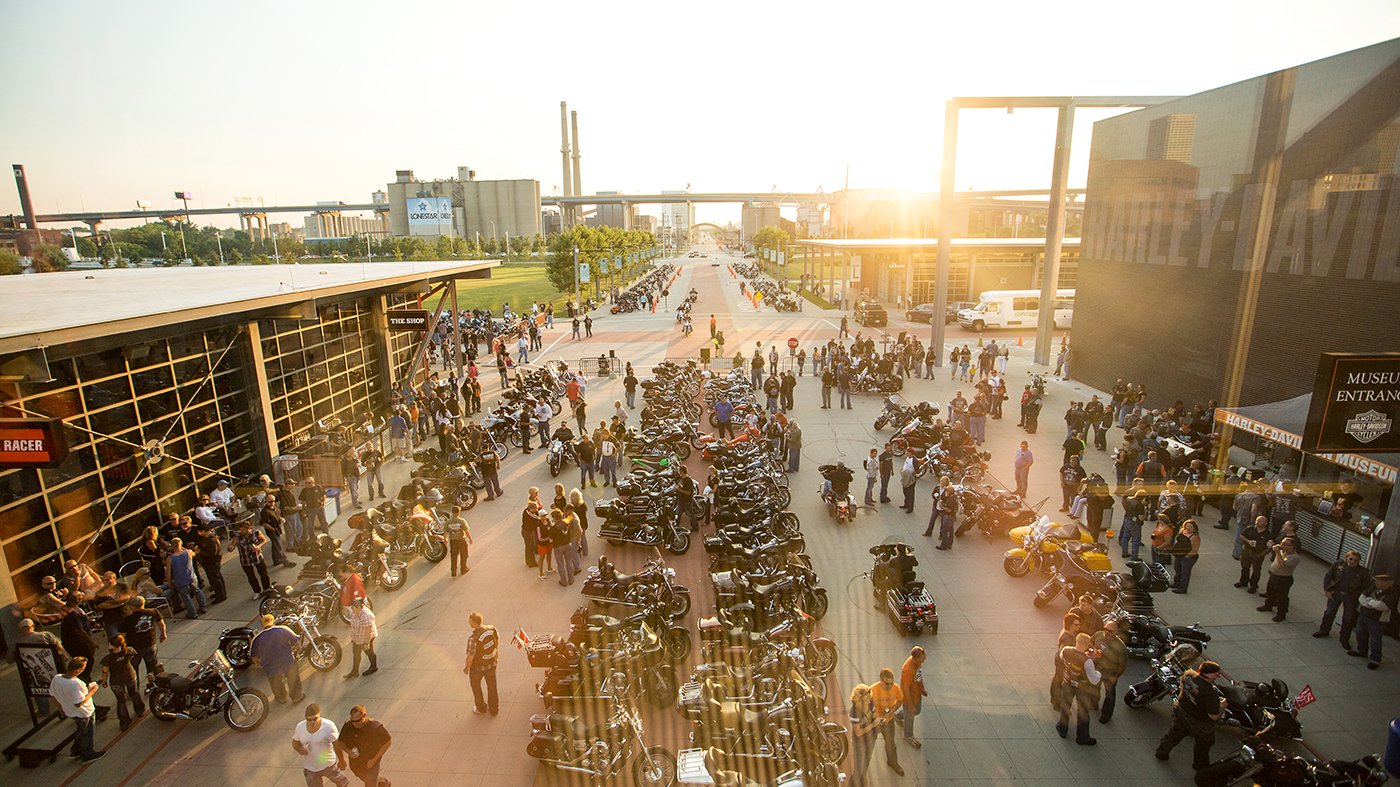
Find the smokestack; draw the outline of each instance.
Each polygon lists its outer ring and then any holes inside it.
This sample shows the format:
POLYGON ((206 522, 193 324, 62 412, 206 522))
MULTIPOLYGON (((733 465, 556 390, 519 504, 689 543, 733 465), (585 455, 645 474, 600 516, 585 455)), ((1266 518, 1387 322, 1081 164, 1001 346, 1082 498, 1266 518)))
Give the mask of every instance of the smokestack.
POLYGON ((14 163, 13 170, 21 203, 22 210, 27 228, 33 230, 38 229, 37 223, 28 188, 23 165, 14 163))
POLYGON ((573 148, 573 187, 575 196, 582 196, 580 166, 580 155, 578 134, 577 111, 571 112, 573 148))
MULTIPOLYGON (((570 147, 567 103, 561 100, 561 150, 563 169, 562 196, 569 196, 573 194, 571 183, 570 156, 570 147)), ((561 217, 566 230, 571 223, 571 208, 567 206, 561 206, 561 217)))

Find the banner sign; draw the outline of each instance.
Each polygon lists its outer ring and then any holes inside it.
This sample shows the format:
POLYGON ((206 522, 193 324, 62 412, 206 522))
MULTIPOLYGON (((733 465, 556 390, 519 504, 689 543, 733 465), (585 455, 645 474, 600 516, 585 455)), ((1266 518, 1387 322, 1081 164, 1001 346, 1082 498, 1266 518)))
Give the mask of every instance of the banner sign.
POLYGON ((450 223, 452 220, 451 197, 413 197, 406 200, 409 224, 431 224, 450 223))
MULTIPOLYGON (((1216 408, 1216 421, 1230 427, 1243 430, 1296 450, 1304 450, 1302 437, 1222 408, 1216 408)), ((1385 483, 1394 485, 1400 475, 1400 469, 1353 453, 1333 452, 1321 452, 1307 452, 1321 459, 1356 471, 1385 483)))
POLYGON ((610 264, 608 256, 602 256, 599 261, 600 269, 600 273, 605 274, 609 273, 609 264, 610 264))
POLYGON ((1400 451, 1400 367, 1400 353, 1345 354, 1339 353, 1323 353, 1320 359, 1308 416, 1302 440, 1303 451, 1343 451, 1357 453, 1386 453, 1400 451))
POLYGON ((591 283, 591 267, 589 263, 585 262, 580 262, 578 265, 578 279, 580 283, 591 283))
POLYGON ((780 266, 785 264, 786 253, 781 251, 777 253, 777 261, 780 266))
POLYGON ((67 458, 68 446, 59 421, 55 419, 16 418, 12 419, 0 419, 0 468, 49 467, 60 464, 67 458))
POLYGON ((430 319, 429 312, 425 310, 389 310, 386 314, 390 330, 408 330, 427 331, 430 319))

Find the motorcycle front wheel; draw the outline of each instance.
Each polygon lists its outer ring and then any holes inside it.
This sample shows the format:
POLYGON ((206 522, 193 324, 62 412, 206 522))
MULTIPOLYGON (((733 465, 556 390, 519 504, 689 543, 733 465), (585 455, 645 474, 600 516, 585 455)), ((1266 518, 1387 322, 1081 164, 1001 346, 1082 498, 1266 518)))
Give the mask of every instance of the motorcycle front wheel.
POLYGON ((648 700, 654 707, 661 708, 669 707, 675 702, 678 685, 677 678, 673 668, 667 665, 654 669, 646 678, 646 692, 648 696, 648 700))
POLYGON ((681 441, 677 441, 674 445, 677 457, 683 461, 689 458, 692 449, 688 443, 681 441))
POLYGON ((244 687, 237 690, 237 701, 231 700, 224 706, 224 719, 229 728, 238 732, 249 732, 260 726, 267 717, 269 708, 266 695, 256 689, 244 687))
POLYGON ((1004 569, 1007 574, 1013 577, 1022 577, 1029 573, 1031 566, 1031 562, 1028 556, 1007 556, 1004 561, 1004 569))
POLYGON ((469 510, 475 506, 478 498, 476 490, 471 484, 463 484, 459 486, 454 498, 454 503, 464 510, 469 510))
POLYGON ((448 547, 445 541, 437 538, 428 538, 426 545, 423 551, 423 555, 426 560, 431 563, 437 563, 442 561, 448 555, 448 547))
POLYGON ((838 656, 835 645, 830 642, 820 642, 813 645, 813 653, 809 663, 811 670, 816 674, 824 677, 832 672, 838 663, 838 656))
POLYGON ((562 411, 562 403, 556 398, 552 399, 550 404, 553 415, 558 416, 562 411))
POLYGON ((523 446, 523 440, 518 429, 511 432, 509 439, 509 444, 518 448, 523 446))
POLYGON ((691 606, 691 600, 688 593, 674 593, 667 605, 667 614, 670 618, 675 619, 681 618, 689 613, 691 606))
POLYGON ((824 617, 828 609, 829 604, 828 599, 826 594, 809 591, 804 594, 804 610, 815 619, 820 620, 824 617))
POLYGON ((684 662, 692 652, 693 644, 689 630, 683 627, 677 626, 671 628, 664 639, 664 645, 667 656, 672 662, 684 662))
POLYGON ((666 548, 671 553, 677 555, 685 554, 689 549, 691 540, 689 532, 677 531, 669 540, 666 548))
POLYGON ((839 767, 844 761, 848 753, 849 745, 847 736, 843 731, 839 733, 833 731, 822 734, 821 755, 824 760, 839 767))
POLYGON ((675 756, 661 746, 652 746, 634 760, 634 771, 635 783, 641 787, 670 787, 676 783, 677 773, 677 762, 675 756))
POLYGON ((549 470, 551 477, 557 477, 561 471, 560 462, 552 456, 551 456, 548 461, 549 470))
POLYGON ((339 664, 342 658, 342 647, 336 638, 331 636, 322 636, 313 640, 311 647, 307 654, 308 660, 315 669, 324 672, 334 670, 339 664))
POLYGON ((1123 700, 1125 705, 1130 708, 1139 709, 1147 706, 1152 700, 1152 696, 1142 689, 1137 685, 1133 685, 1125 692, 1123 700))
POLYGON ((385 590, 392 591, 402 588, 406 581, 406 568, 387 567, 380 570, 378 582, 385 590))

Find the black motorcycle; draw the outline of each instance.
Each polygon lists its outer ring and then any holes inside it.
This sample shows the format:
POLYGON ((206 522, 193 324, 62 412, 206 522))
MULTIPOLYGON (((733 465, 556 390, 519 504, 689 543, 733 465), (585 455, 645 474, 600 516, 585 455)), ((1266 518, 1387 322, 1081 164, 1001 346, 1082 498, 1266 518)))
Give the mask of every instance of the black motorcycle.
POLYGON ((247 732, 257 728, 267 717, 269 706, 267 696, 257 689, 238 686, 234 678, 234 670, 221 651, 217 651, 203 662, 189 662, 193 671, 188 677, 169 672, 162 672, 155 675, 148 693, 148 703, 154 717, 167 721, 179 719, 200 720, 221 712, 229 728, 239 732, 247 732))
POLYGON ((874 569, 868 575, 872 580, 876 606, 887 614, 903 636, 920 634, 925 628, 935 636, 939 630, 936 604, 922 581, 918 581, 914 569, 919 564, 911 547, 902 543, 877 545, 868 551, 875 557, 874 569))
POLYGON ((675 582, 675 570, 665 566, 659 552, 641 570, 631 575, 618 572, 605 555, 600 556, 597 567, 590 567, 582 591, 583 597, 605 607, 616 605, 634 608, 654 601, 665 605, 667 616, 673 619, 684 617, 691 608, 690 589, 675 582))
MULTIPOLYGON (((318 622, 320 613, 306 598, 298 600, 293 612, 276 615, 276 623, 289 628, 301 638, 293 650, 297 659, 305 658, 317 671, 330 671, 336 669, 342 658, 342 647, 336 636, 320 634, 318 622)), ((219 649, 234 668, 243 669, 251 664, 251 642, 259 631, 247 626, 225 629, 221 635, 219 649)))
POLYGON ((1197 787, 1225 787, 1230 784, 1247 783, 1263 787, 1379 787, 1389 779, 1378 755, 1373 754, 1353 761, 1336 760, 1312 761, 1282 752, 1255 736, 1244 740, 1240 749, 1226 757, 1196 772, 1194 780, 1197 787))
POLYGON ((578 462, 577 454, 574 444, 570 441, 560 439, 556 437, 549 442, 547 462, 551 477, 557 477, 568 461, 578 462))
POLYGON ((799 611, 796 616, 781 621, 766 630, 756 631, 726 624, 719 616, 703 618, 697 622, 702 648, 702 658, 707 663, 723 663, 728 665, 757 664, 769 657, 774 648, 788 651, 802 666, 805 675, 824 677, 832 672, 838 663, 839 655, 833 642, 826 637, 814 637, 815 619, 799 611))
POLYGON ((657 507, 655 516, 641 521, 632 516, 620 515, 630 501, 604 500, 595 504, 595 513, 604 519, 598 530, 599 535, 615 547, 627 543, 663 548, 675 555, 685 554, 690 547, 690 533, 678 525, 675 512, 665 513, 657 507))
POLYGON ((683 662, 688 658, 693 647, 692 637, 688 629, 672 622, 665 616, 663 607, 657 603, 637 608, 628 615, 621 618, 591 613, 587 606, 580 607, 572 614, 569 641, 583 648, 590 647, 608 651, 628 634, 636 631, 644 624, 659 633, 668 659, 674 662, 683 662))
POLYGON ((571 707, 592 708, 613 703, 645 699, 656 707, 666 707, 675 701, 678 681, 674 666, 668 662, 665 648, 660 635, 644 623, 634 631, 624 633, 610 650, 581 648, 561 637, 534 638, 527 646, 527 657, 532 667, 547 667, 545 679, 536 689, 548 708, 571 707))
MULTIPOLYGON (((1222 699, 1221 724, 1243 730, 1251 734, 1301 740, 1301 726, 1297 718, 1297 708, 1286 684, 1277 678, 1265 684, 1245 681, 1236 683, 1219 678, 1213 686, 1222 699)), ((1132 685, 1124 695, 1124 704, 1132 708, 1141 708, 1160 700, 1177 698, 1181 690, 1181 680, 1186 668, 1200 655, 1193 647, 1185 643, 1176 645, 1165 657, 1154 661, 1152 673, 1144 680, 1132 685)))
POLYGON ((621 775, 630 759, 633 763, 633 776, 636 784, 642 787, 671 787, 676 781, 677 763, 673 754, 659 746, 646 746, 643 737, 643 725, 635 708, 619 705, 605 724, 588 725, 578 717, 558 714, 541 714, 531 717, 532 737, 527 746, 527 754, 553 769, 586 775, 595 782, 609 782, 621 775))

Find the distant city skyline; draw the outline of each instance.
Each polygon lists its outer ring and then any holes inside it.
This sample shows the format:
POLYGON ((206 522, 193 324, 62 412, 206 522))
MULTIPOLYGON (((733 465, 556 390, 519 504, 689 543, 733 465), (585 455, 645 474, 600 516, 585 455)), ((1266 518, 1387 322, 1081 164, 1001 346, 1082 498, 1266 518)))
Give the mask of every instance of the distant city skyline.
MULTIPOLYGON (((200 4, 166 2, 29 4, 6 0, 7 45, 1 52, 7 122, 0 127, 0 146, 11 163, 24 163, 37 213, 176 205, 175 190, 192 191, 191 207, 216 207, 243 195, 281 206, 331 200, 366 202, 403 168, 423 179, 448 178, 467 165, 483 180, 535 178, 545 196, 561 193, 558 102, 578 112, 583 192, 657 193, 664 190, 830 192, 850 187, 936 190, 942 150, 943 101, 954 95, 1186 95, 1400 36, 1400 4, 1379 0, 1346 0, 1325 7, 1303 2, 1178 2, 1167 16, 1154 7, 1087 1, 1061 13, 1024 1, 951 9, 942 4, 875 3, 853 15, 847 4, 805 5, 800 15, 778 6, 720 2, 692 8, 614 3, 606 15, 565 3, 503 4, 418 3, 389 8, 364 2, 200 4)), ((959 135, 957 189, 1047 188, 1055 123, 1053 110, 964 110, 959 135)), ((1070 185, 1084 184, 1093 122, 1117 110, 1079 110, 1070 185)), ((698 221, 738 220, 737 206, 697 206, 698 221)), ((12 181, 0 189, 0 214, 21 212, 12 181)), ((236 226, 234 218, 213 217, 218 226, 236 226)))

